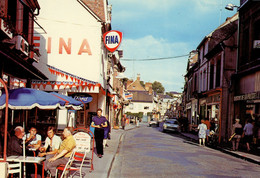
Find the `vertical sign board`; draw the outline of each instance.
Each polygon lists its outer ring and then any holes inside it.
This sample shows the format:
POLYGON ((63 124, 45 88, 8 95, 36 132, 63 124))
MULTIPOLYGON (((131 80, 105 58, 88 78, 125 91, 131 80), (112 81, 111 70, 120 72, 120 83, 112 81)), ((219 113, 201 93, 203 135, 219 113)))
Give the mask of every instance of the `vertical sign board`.
POLYGON ((84 151, 88 152, 90 151, 91 141, 91 137, 88 133, 82 132, 78 132, 72 136, 74 137, 74 138, 76 142, 76 150, 79 152, 86 152, 84 151))
POLYGON ((114 52, 119 46, 122 40, 122 32, 116 31, 117 30, 112 30, 107 32, 103 35, 103 39, 105 47, 111 52, 114 52))

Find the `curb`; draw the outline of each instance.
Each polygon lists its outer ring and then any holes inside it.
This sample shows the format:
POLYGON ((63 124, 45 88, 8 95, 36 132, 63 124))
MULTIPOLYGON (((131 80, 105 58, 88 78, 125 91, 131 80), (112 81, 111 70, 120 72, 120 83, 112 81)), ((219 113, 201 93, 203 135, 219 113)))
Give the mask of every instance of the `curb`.
MULTIPOLYGON (((107 174, 107 178, 109 178, 113 164, 115 160, 116 155, 118 154, 120 150, 120 146, 124 138, 125 134, 125 132, 122 132, 119 138, 119 140, 116 152, 115 153, 113 156, 112 160, 109 167, 107 174)), ((125 129, 125 131, 127 131, 132 130, 138 128, 136 126, 134 127, 129 129, 125 129)))
MULTIPOLYGON (((219 147, 212 147, 206 146, 206 147, 216 150, 220 151, 226 154, 228 154, 235 157, 245 160, 252 163, 260 165, 260 161, 254 159, 241 154, 241 155, 237 153, 230 151, 224 148, 217 146, 219 147)), ((183 133, 180 132, 181 135, 189 139, 193 142, 196 142, 197 144, 197 140, 193 138, 183 134, 183 133)))

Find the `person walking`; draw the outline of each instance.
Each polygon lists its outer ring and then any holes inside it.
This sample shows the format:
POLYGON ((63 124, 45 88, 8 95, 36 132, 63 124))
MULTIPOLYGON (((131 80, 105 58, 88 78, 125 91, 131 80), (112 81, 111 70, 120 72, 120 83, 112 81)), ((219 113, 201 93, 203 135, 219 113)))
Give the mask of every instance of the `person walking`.
POLYGON ((206 134, 206 139, 208 143, 210 132, 210 126, 211 126, 208 118, 206 118, 204 122, 204 123, 207 127, 206 134))
POLYGON ((244 130, 244 133, 243 133, 245 140, 247 148, 247 151, 250 151, 250 143, 252 142, 253 138, 253 130, 254 126, 253 126, 251 118, 250 120, 249 118, 246 122, 246 123, 243 130, 244 130))
POLYGON ((99 108, 97 111, 97 116, 94 116, 92 119, 92 121, 91 126, 95 128, 94 135, 96 144, 96 148, 97 154, 99 158, 102 158, 103 154, 103 146, 104 132, 104 128, 107 127, 107 120, 104 116, 100 115, 102 114, 102 110, 99 108))
POLYGON ((107 121, 107 127, 104 127, 104 135, 103 144, 103 148, 108 147, 107 140, 110 139, 110 124, 108 120, 108 116, 106 117, 107 121))
POLYGON ((237 151, 239 146, 239 144, 243 131, 242 125, 238 122, 240 122, 240 119, 236 118, 238 119, 235 119, 235 123, 232 128, 232 135, 234 135, 232 139, 232 149, 233 151, 237 151))
POLYGON ((203 118, 201 121, 201 125, 200 123, 198 127, 199 131, 198 135, 199 139, 199 144, 201 147, 202 143, 204 147, 205 146, 205 142, 206 134, 207 127, 204 123, 204 122, 203 118))
POLYGON ((126 116, 125 113, 121 119, 121 124, 123 131, 125 128, 126 120, 126 116))

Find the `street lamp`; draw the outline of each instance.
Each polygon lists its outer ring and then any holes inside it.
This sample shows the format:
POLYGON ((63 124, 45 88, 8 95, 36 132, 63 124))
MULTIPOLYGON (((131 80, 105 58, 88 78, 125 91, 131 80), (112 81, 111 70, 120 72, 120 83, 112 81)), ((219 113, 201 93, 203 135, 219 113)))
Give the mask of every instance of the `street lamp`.
POLYGON ((235 5, 230 3, 231 4, 227 4, 225 7, 225 9, 232 11, 233 11, 235 7, 237 8, 239 7, 235 5))

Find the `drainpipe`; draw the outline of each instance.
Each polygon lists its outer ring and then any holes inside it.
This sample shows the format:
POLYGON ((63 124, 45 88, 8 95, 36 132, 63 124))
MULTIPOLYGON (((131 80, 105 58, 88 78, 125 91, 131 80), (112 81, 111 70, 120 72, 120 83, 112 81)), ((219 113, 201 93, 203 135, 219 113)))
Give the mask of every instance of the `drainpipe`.
POLYGON ((4 159, 3 162, 6 162, 7 148, 7 132, 8 128, 7 130, 8 126, 8 105, 9 95, 7 87, 4 81, 0 78, 0 81, 3 85, 5 90, 6 98, 5 114, 5 122, 4 137, 4 150, 3 155, 4 159))

